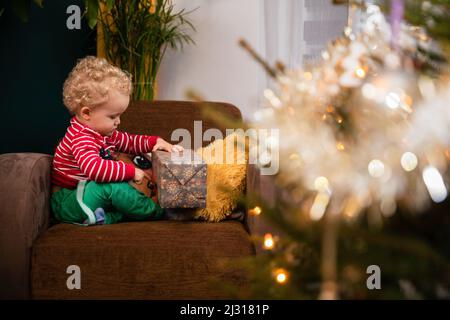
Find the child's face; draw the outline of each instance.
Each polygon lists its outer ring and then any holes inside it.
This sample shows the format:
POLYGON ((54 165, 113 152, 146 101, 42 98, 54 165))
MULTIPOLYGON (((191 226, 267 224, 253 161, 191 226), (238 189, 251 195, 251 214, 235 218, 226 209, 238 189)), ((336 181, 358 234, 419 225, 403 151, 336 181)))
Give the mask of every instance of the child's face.
POLYGON ((110 136, 117 128, 120 123, 120 117, 122 113, 126 110, 129 104, 129 96, 123 94, 117 91, 112 91, 110 94, 109 100, 105 103, 92 109, 88 108, 90 110, 82 110, 82 116, 85 120, 87 125, 92 129, 103 135, 110 136))

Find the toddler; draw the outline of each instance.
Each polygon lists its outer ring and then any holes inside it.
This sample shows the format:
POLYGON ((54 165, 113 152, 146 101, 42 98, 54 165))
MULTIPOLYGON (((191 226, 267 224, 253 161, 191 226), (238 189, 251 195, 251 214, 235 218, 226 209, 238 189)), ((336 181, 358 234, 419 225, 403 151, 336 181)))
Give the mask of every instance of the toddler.
POLYGON ((145 175, 144 171, 124 162, 114 160, 114 151, 132 154, 140 154, 158 150, 181 152, 183 148, 178 145, 173 145, 156 136, 136 135, 118 131, 117 128, 120 123, 120 117, 128 106, 132 89, 131 77, 120 69, 108 63, 105 59, 89 56, 78 62, 65 81, 63 91, 64 104, 73 115, 66 133, 56 149, 53 161, 52 174, 53 193, 51 199, 51 206, 55 216, 59 221, 86 225, 116 223, 125 220, 138 220, 161 219, 163 211, 159 205, 130 185, 128 181, 132 180, 137 184, 141 183, 145 175))

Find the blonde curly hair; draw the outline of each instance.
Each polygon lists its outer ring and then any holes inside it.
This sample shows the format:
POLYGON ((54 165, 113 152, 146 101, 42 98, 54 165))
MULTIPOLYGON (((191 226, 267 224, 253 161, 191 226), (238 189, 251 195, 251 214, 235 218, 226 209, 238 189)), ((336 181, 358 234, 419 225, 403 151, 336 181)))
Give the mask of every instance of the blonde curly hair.
POLYGON ((68 77, 65 81, 63 89, 63 102, 71 114, 76 114, 82 107, 86 106, 93 108, 107 101, 111 90, 114 89, 125 95, 131 95, 132 91, 132 79, 130 74, 110 64, 106 59, 93 56, 88 56, 78 61, 77 65, 73 68, 68 77))

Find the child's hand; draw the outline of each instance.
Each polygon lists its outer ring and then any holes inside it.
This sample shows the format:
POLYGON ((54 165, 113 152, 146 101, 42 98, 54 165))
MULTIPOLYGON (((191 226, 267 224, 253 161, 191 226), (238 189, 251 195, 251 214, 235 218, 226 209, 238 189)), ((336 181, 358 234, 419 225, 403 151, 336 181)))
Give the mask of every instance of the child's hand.
POLYGON ((133 179, 133 182, 137 184, 141 184, 143 180, 146 175, 144 171, 138 168, 135 168, 135 175, 133 179))
POLYGON ((167 142, 161 138, 158 138, 156 143, 151 151, 162 150, 170 152, 181 152, 185 149, 182 146, 178 145, 173 145, 167 142))

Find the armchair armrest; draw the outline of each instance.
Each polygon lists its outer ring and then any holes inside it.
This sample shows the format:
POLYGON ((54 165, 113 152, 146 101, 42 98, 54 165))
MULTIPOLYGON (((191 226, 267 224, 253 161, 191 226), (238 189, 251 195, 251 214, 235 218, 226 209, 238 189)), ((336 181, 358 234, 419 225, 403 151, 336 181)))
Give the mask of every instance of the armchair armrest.
POLYGON ((33 242, 42 231, 48 228, 50 216, 49 203, 50 193, 50 172, 52 159, 50 155, 34 153, 10 153, 0 155, 0 201, 1 205, 0 211, 0 299, 26 299, 30 297, 30 277, 30 255, 33 242))

